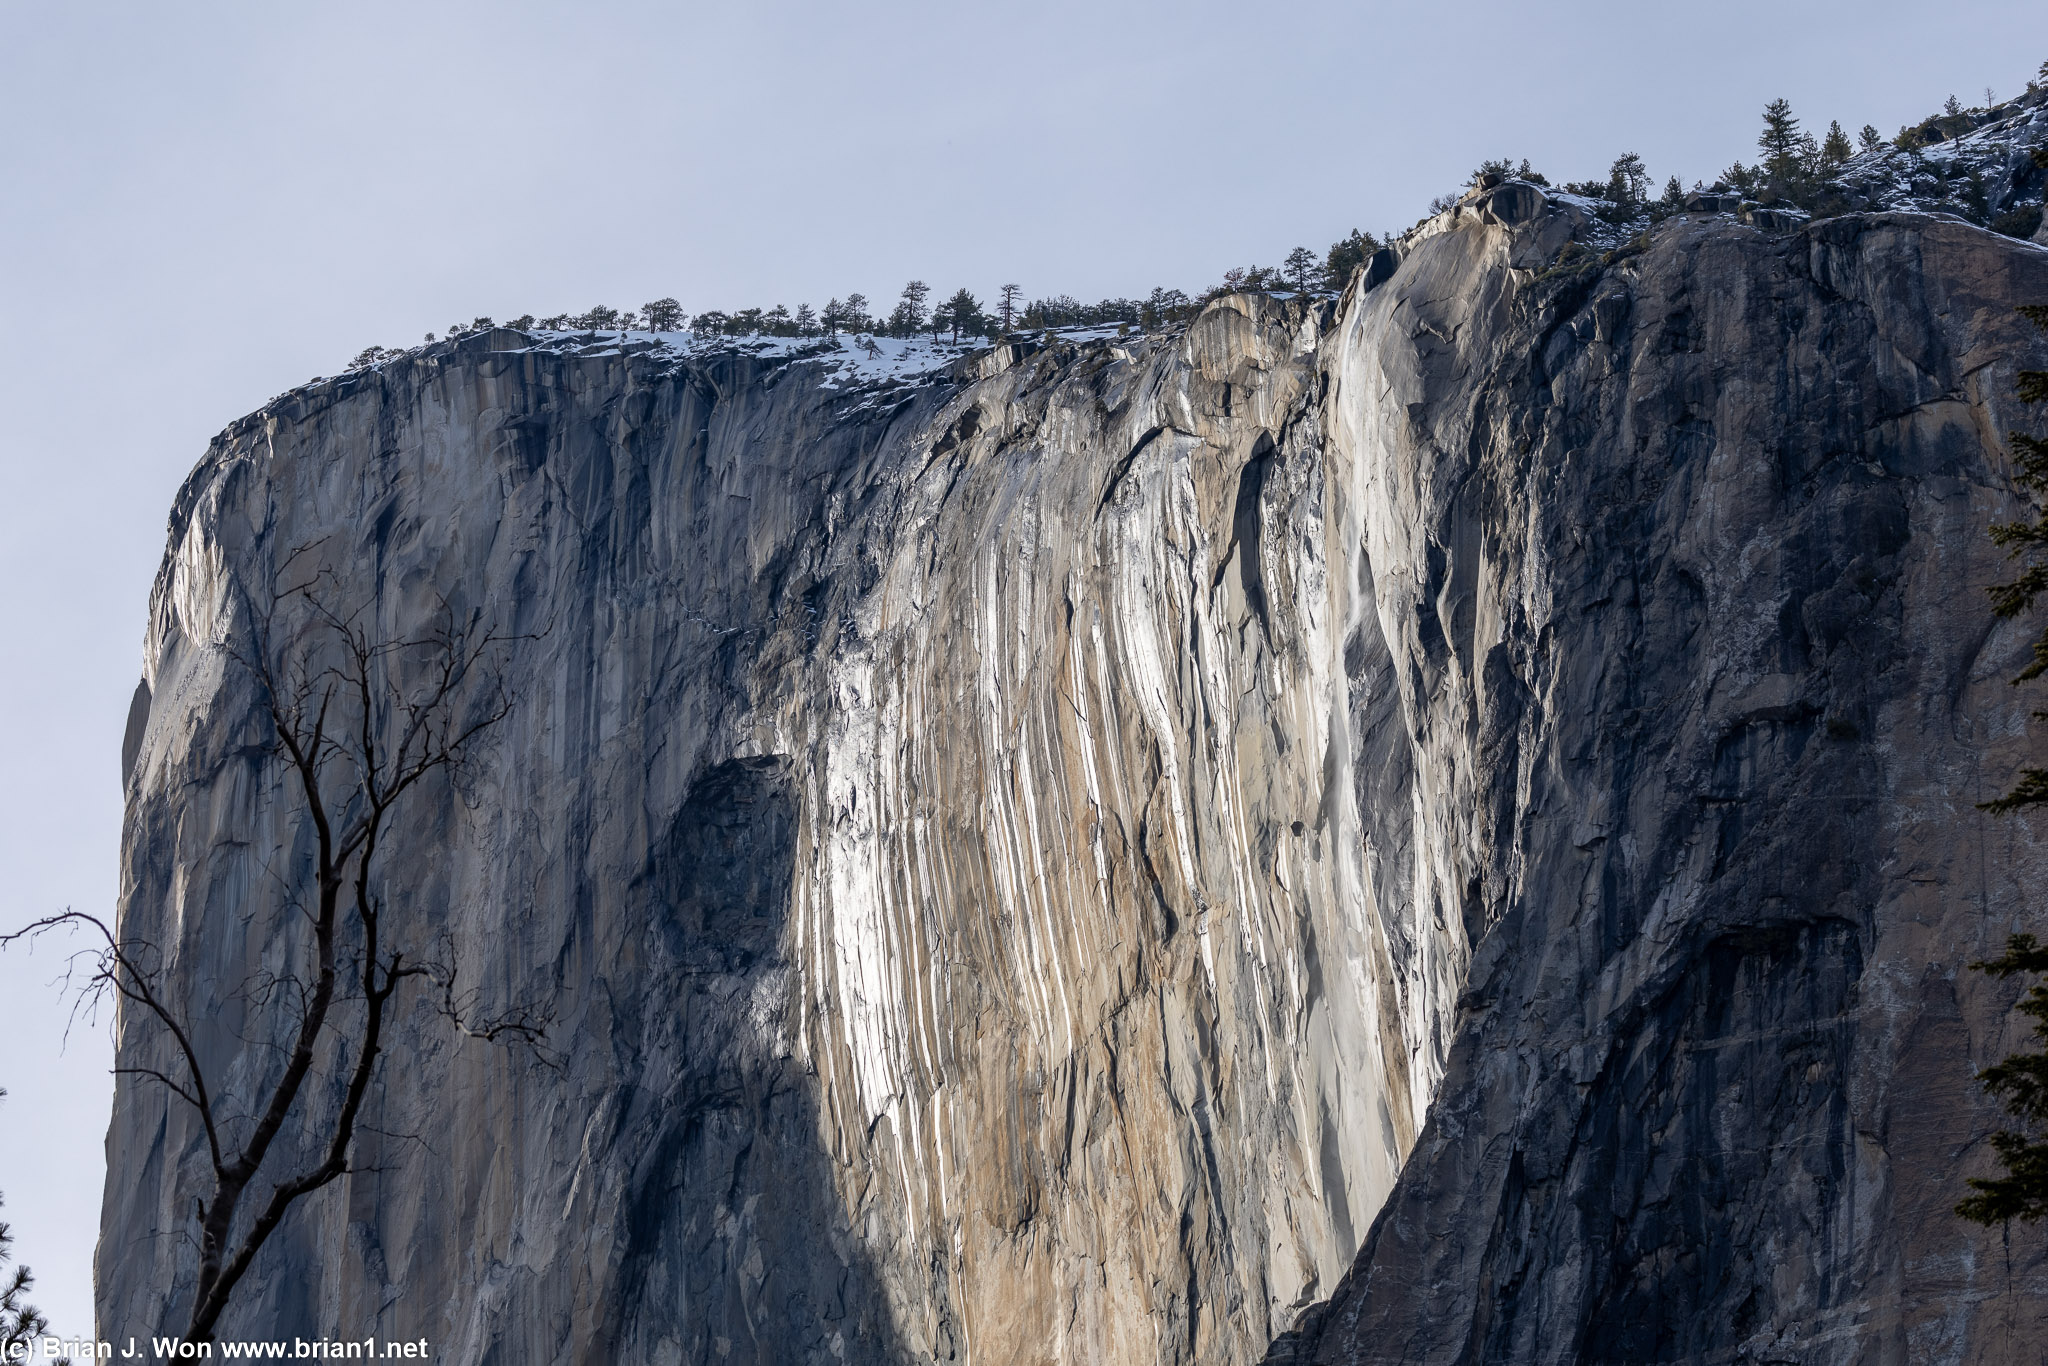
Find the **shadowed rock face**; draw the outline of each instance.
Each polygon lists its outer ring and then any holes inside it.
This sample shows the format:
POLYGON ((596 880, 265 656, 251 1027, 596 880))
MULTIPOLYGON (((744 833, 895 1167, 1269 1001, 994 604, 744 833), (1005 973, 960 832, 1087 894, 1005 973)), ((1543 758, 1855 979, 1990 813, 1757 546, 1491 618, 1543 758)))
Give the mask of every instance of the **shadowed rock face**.
MULTIPOLYGON (((2021 628, 1990 629, 1980 589, 2000 572, 1982 528, 2015 508, 1999 453, 2024 298, 2048 295, 2048 253, 1924 217, 1843 218, 1776 239, 1712 216, 1670 222, 1643 249, 1557 266, 1571 213, 1520 199, 1445 214, 1331 305, 1236 296, 1166 340, 1000 347, 922 384, 840 388, 808 360, 535 346, 503 332, 304 390, 222 434, 178 499, 129 746, 123 924, 164 947, 213 1065, 247 1084, 275 1062, 237 990, 298 942, 286 900, 307 842, 233 647, 253 630, 246 601, 295 553, 391 639, 450 613, 514 634, 496 661, 513 709, 474 764, 418 796, 379 865, 407 936, 452 951, 480 1008, 551 1004, 549 1060, 452 1034, 424 999, 407 1007, 354 1175, 301 1208, 258 1264, 224 1336, 429 1337, 446 1362, 1223 1362, 1278 1361, 1993 1361, 2038 1330, 2042 1261, 1947 1215, 1995 1122, 1968 1073, 2014 1043, 2009 994, 1958 969, 2019 926, 2040 858, 2026 825, 1976 815, 2022 754, 2021 628)), ((181 1232, 202 1149, 187 1115, 122 1078, 99 1268, 104 1330, 175 1329, 193 1272, 181 1232)), ((123 1058, 154 1057, 139 1020, 123 1020, 123 1058)))
POLYGON ((1331 458, 1352 461, 1362 536, 1416 758, 1447 792, 1418 822, 1455 832, 1480 910, 1456 1040, 1426 1127, 1350 1276, 1271 1359, 1325 1362, 2005 1361, 2040 1334, 2045 1275, 2037 1241, 1986 1235, 1950 1214, 1996 1120, 1969 1077, 2021 1037, 2006 1021, 2011 994, 1960 968, 2030 922, 2026 888, 2043 867, 2031 829, 1975 813, 2020 761, 2022 627, 1992 628, 1982 590, 2003 573, 1983 530, 2013 507, 1996 438, 2010 422, 2013 363, 2035 347, 2013 305, 2048 295, 2048 254, 1946 221, 1846 218, 1776 239, 1701 217, 1668 224, 1639 252, 1506 284, 1518 239, 1457 230, 1420 242, 1395 278, 1352 308, 1329 347, 1331 458))

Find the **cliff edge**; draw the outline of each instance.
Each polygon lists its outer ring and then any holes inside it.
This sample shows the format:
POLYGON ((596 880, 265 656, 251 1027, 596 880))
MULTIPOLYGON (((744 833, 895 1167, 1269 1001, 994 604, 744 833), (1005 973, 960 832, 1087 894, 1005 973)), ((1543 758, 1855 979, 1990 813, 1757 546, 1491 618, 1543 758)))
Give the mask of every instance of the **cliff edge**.
MULTIPOLYGON (((2024 892, 2048 867, 2027 822, 1980 815, 2024 755, 2023 627, 1992 625, 1982 591, 2004 571, 1983 530, 2017 510, 2000 444, 2029 337, 2013 306, 2048 296, 2048 251, 1933 216, 1867 213, 1774 232, 1705 212, 1596 251, 1574 206, 1511 182, 1439 216, 1337 299, 1233 295, 1165 336, 1013 342, 955 361, 850 368, 842 354, 490 332, 296 391, 218 437, 179 497, 146 645, 146 712, 129 745, 122 929, 159 946, 210 1065, 255 1078, 276 1061, 245 990, 301 946, 289 895, 307 846, 239 645, 305 625, 259 592, 290 565, 394 640, 448 614, 501 629, 508 716, 460 779, 428 789, 378 865, 408 934, 454 951, 476 1000, 550 1004, 548 1059, 453 1035, 426 999, 401 1019, 356 1171, 294 1215, 255 1267, 223 1335, 429 1338, 443 1362, 1230 1362, 1271 1361, 2000 1361, 2040 1330, 2044 1260, 1948 1214, 1998 1120, 1970 1073, 2017 1042, 2009 991, 1962 969, 2029 922, 2024 892)), ((99 1266, 102 1331, 174 1331, 195 1269, 183 1228, 204 1150, 188 1113, 143 1077, 119 1078, 99 1266)), ((149 1065, 160 1043, 125 1017, 123 1063, 149 1065)))

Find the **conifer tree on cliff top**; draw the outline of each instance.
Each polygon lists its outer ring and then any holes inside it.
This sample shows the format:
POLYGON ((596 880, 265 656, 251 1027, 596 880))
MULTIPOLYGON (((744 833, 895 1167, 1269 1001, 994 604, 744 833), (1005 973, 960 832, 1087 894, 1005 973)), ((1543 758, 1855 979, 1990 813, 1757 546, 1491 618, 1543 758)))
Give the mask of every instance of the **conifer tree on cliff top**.
POLYGON ((946 316, 945 324, 951 331, 953 340, 957 342, 963 332, 974 335, 985 330, 987 323, 979 302, 964 286, 944 304, 946 316))
POLYGON ((1764 154, 1761 168, 1769 181, 1782 189, 1798 179, 1801 169, 1801 131, 1786 99, 1780 98, 1767 105, 1763 113, 1764 129, 1758 139, 1759 150, 1764 154))
POLYGON ((1322 272, 1320 264, 1311 250, 1304 246, 1297 246, 1287 255, 1281 267, 1282 273, 1296 291, 1306 293, 1315 287, 1322 272))
MULTIPOLYGON (((1992 1143, 2007 1173, 1999 1178, 1972 1178, 1967 1183, 1978 1192, 1955 1207, 1962 1218, 1987 1225, 2017 1218, 2029 1222, 2048 1215, 2048 1138, 2005 1129, 1993 1135, 1992 1143)), ((2037 981, 2020 1001, 2019 1010, 2034 1021, 2035 1051, 2015 1053, 1979 1074, 1979 1080, 2034 1135, 2048 1129, 2048 984, 2037 981)), ((1992 588, 1994 613, 2004 619, 2026 612, 2048 587, 2048 562, 2034 553, 2048 549, 2048 510, 2031 521, 1994 525, 1992 539, 2025 564, 2016 579, 1992 588)), ((2003 955, 1972 966, 2002 978, 2018 973, 2048 973, 2048 950, 2031 934, 2011 935, 2003 955)), ((2048 440, 2016 431, 2010 433, 2018 483, 2035 494, 2048 494, 2048 440)), ((1982 806, 2000 814, 2048 804, 2048 768, 2029 767, 2009 793, 1982 806)), ((2048 371, 2030 370, 2018 374, 2018 397, 2026 404, 2048 403, 2048 371)), ((2034 641, 2032 662, 2012 681, 2017 684, 2048 673, 2048 627, 2034 641)), ((2035 326, 2048 333, 2048 305, 2032 305, 2020 310, 2035 326)))
POLYGON ((893 336, 910 337, 921 331, 926 319, 924 306, 931 287, 923 281, 912 279, 903 289, 899 302, 887 320, 887 329, 893 336))
POLYGON ((1827 135, 1820 145, 1820 158, 1824 168, 1830 170, 1845 163, 1854 155, 1853 147, 1838 121, 1831 121, 1827 135))

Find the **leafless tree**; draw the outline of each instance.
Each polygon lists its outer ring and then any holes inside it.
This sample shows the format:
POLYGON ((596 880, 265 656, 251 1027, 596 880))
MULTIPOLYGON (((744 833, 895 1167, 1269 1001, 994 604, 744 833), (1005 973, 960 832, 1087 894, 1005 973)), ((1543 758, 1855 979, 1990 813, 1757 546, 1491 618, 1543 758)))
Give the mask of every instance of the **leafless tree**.
POLYGON ((265 711, 267 761, 277 764, 312 835, 312 865, 282 895, 306 922, 284 973, 240 985, 237 1000, 283 1041, 284 1063, 251 1096, 227 1095, 205 1064, 193 1025, 193 1002, 180 999, 162 947, 77 910, 48 917, 0 939, 0 945, 62 926, 83 926, 95 934, 85 994, 117 998, 125 1018, 140 1017, 164 1044, 156 1067, 131 1063, 115 1070, 158 1083, 192 1110, 205 1137, 211 1179, 194 1209, 199 1260, 185 1340, 209 1342, 235 1288, 294 1204, 350 1172, 366 1094, 378 1070, 394 998, 409 981, 427 987, 434 1007, 468 1036, 542 1046, 548 1015, 532 1008, 477 1019, 477 992, 459 993, 452 949, 427 954, 408 946, 419 927, 398 920, 380 887, 377 854, 403 801, 432 775, 454 776, 511 706, 493 667, 506 638, 475 622, 459 627, 445 606, 432 630, 402 639, 379 639, 367 609, 345 614, 329 606, 338 585, 320 573, 281 591, 274 583, 264 611, 247 602, 250 640, 228 651, 256 682, 265 711), (330 1114, 316 1099, 338 1084, 341 1098, 330 1114), (298 1142, 278 1142, 290 1128, 298 1142))

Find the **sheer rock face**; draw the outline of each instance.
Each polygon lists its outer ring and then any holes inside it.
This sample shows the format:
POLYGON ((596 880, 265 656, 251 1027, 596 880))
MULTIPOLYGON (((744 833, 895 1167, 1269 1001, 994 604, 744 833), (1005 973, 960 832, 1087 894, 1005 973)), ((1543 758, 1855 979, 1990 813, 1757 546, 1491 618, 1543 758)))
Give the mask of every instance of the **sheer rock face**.
POLYGON ((1950 222, 1901 215, 1840 219, 1776 239, 1703 217, 1670 223, 1628 259, 1507 286, 1515 241, 1475 228, 1422 241, 1390 284, 1357 303, 1328 345, 1330 458, 1351 461, 1360 536, 1420 772, 1439 776, 1417 824, 1456 833, 1481 922, 1452 1052, 1426 1128, 1351 1275, 1272 1358, 1324 1362, 2005 1362, 2040 1335, 2048 1279, 2037 1241, 1975 1231, 1950 1213, 1997 1122, 1970 1075, 2024 1037, 2005 1015, 2013 993, 1961 968, 2030 923, 2043 855, 2029 824, 1979 815, 2021 761, 2024 700, 2005 684, 2025 660, 2025 627, 1992 625, 1982 590, 2006 572, 1983 532, 2015 510, 1999 436, 2021 412, 2010 398, 2014 363, 2039 347, 2013 306, 2048 296, 2048 254, 1950 222))
MULTIPOLYGON (((419 632, 442 609, 519 636, 502 653, 512 711, 455 786, 421 794, 378 867, 419 945, 449 944, 485 1008, 551 1003, 558 1068, 452 1034, 422 1004, 407 1021, 376 1094, 374 1128, 362 1171, 313 1203, 259 1269, 227 1331, 429 1338, 449 1361, 1247 1361, 1344 1272, 1413 1139, 1447 1046, 1463 941, 1413 922, 1412 780, 1376 628, 1330 571, 1317 364, 1329 308, 1247 297, 1218 306, 1171 343, 999 348, 939 384, 839 393, 814 363, 668 357, 441 350, 305 394, 226 433, 182 495, 150 639, 150 713, 132 765, 126 925, 176 949, 175 976, 205 1019, 233 1017, 233 987, 295 942, 278 891, 305 862, 292 795, 260 757, 259 694, 230 654, 280 565, 365 609, 385 640, 419 632)), ((190 1120, 148 1085, 123 1080, 102 1267, 106 1321, 174 1325, 193 1268, 179 1243, 136 1236, 177 1227, 201 1155, 190 1120)), ((259 1076, 265 1060, 221 1031, 209 1056, 259 1076)), ((298 628, 291 604, 261 613, 279 641, 298 628)))
MULTIPOLYGON (((501 332, 314 387, 225 432, 179 496, 131 739, 122 923, 163 950, 210 1065, 245 1089, 276 1063, 241 987, 289 964, 309 836, 264 740, 260 695, 235 650, 302 630, 298 608, 252 609, 287 565, 393 640, 448 617, 494 624, 511 713, 454 781, 421 790, 379 863, 388 901, 421 951, 447 954, 478 1009, 550 1005, 549 1057, 456 1036, 423 998, 411 1001, 375 1093, 359 1171, 302 1207, 254 1269, 222 1335, 429 1338, 444 1362, 1220 1362, 1277 1361, 1992 1360, 2039 1329, 2043 1262, 1947 1214, 1996 1120, 1969 1073, 2018 1041, 2009 992, 1959 969, 2025 922, 2021 890, 2047 868, 2026 824, 1978 816, 2022 755, 2024 627, 1991 628, 1980 589, 2002 572, 1982 528, 2016 508, 1997 443, 2024 334, 2012 304, 2048 294, 2048 253, 1925 217, 1844 218, 1776 239, 1716 217, 1668 223, 1635 253, 1556 268, 1570 209, 1476 203, 1441 217, 1339 306, 1236 296, 1168 340, 1003 346, 917 387, 834 389, 810 361, 525 349, 501 332)), ((120 1079, 100 1261, 102 1330, 176 1331, 194 1270, 183 1232, 204 1153, 191 1118, 144 1080, 120 1079)), ((123 1060, 147 1066, 157 1045, 127 1017, 123 1060)))

